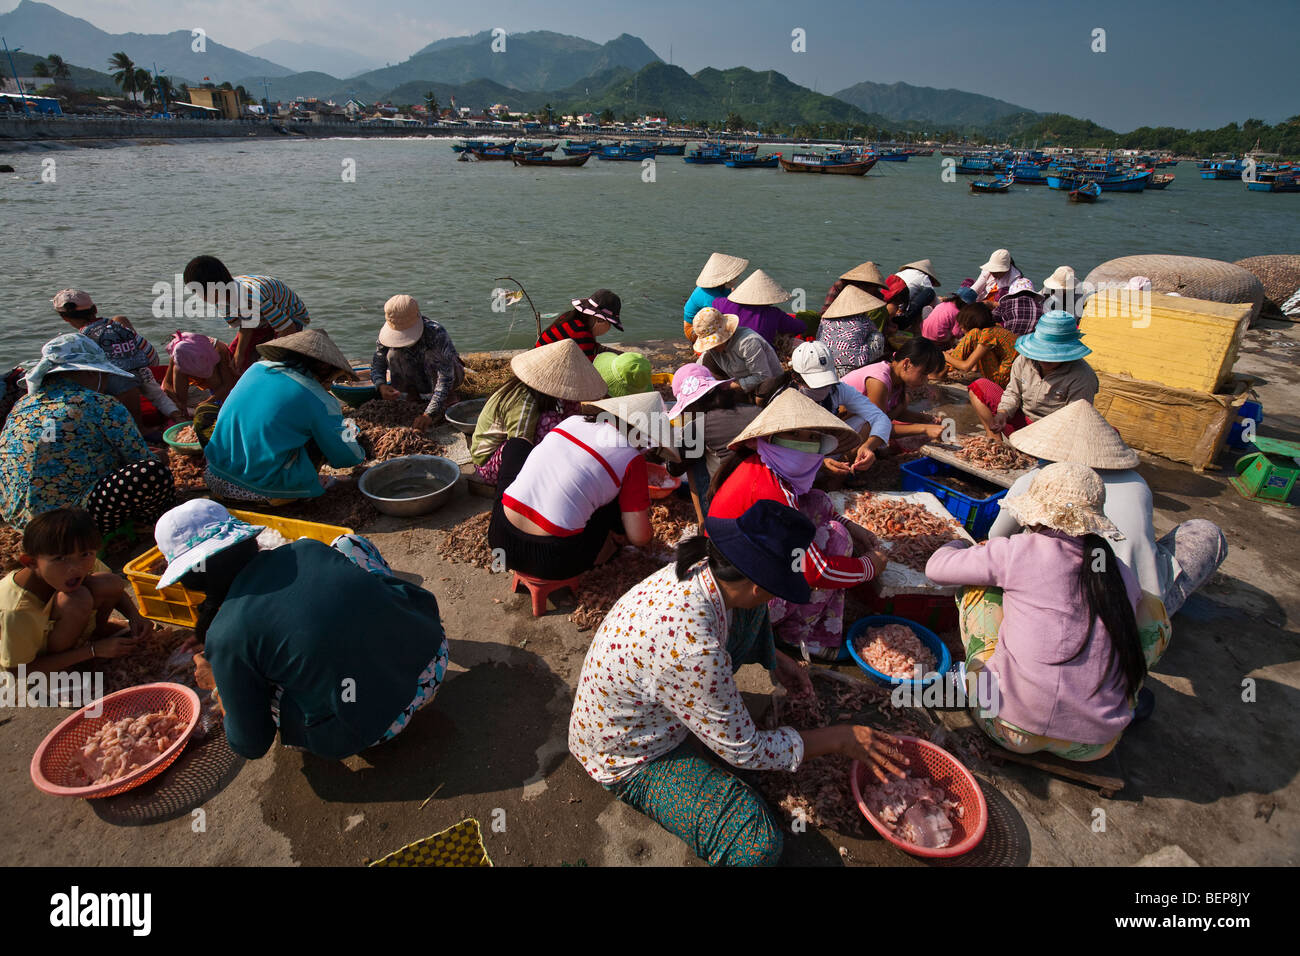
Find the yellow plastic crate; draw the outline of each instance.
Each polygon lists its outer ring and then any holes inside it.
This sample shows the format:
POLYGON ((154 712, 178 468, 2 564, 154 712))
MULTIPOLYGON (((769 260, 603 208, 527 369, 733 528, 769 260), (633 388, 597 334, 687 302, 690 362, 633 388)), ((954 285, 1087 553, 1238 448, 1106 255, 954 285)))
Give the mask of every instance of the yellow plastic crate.
MULTIPOLYGON (((156 546, 125 565, 123 570, 132 587, 140 613, 146 618, 183 627, 193 627, 197 621, 198 609, 206 597, 203 593, 191 591, 178 583, 159 590, 157 585, 161 575, 150 572, 148 568, 162 556, 160 551, 156 546)), ((354 533, 350 528, 237 510, 231 510, 232 515, 250 524, 261 525, 276 531, 291 540, 309 538, 329 544, 341 535, 354 533)))
POLYGON ((1153 294, 1148 297, 1113 297, 1101 291, 1086 304, 1080 326, 1085 335, 1084 344, 1093 350, 1087 361, 1095 371, 1163 385, 1171 388, 1213 393, 1228 383, 1252 308, 1251 303, 1227 304, 1191 298, 1153 294))

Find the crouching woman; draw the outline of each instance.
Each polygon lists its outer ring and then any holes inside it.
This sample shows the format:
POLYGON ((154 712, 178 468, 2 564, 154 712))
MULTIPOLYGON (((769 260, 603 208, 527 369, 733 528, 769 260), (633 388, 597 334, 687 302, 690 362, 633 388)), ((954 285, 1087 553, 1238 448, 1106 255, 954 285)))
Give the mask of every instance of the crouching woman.
POLYGON ((706 518, 707 538, 693 538, 679 546, 676 562, 640 582, 614 605, 594 637, 579 678, 569 729, 569 747, 591 777, 622 801, 653 819, 712 865, 772 865, 781 857, 782 831, 759 794, 710 756, 738 769, 795 771, 806 758, 835 753, 861 760, 884 782, 886 771, 902 776, 896 739, 865 726, 838 725, 803 731, 785 725, 769 732, 757 729, 732 676, 743 663, 762 663, 783 686, 796 693, 812 692, 808 676, 792 659, 775 650, 771 630, 730 629, 734 610, 761 606, 776 595, 797 604, 809 600, 809 587, 790 555, 809 547, 815 530, 811 521, 794 509, 770 500, 759 500, 737 519, 706 518))
POLYGON ((1135 574, 1117 558, 1102 534, 1116 534, 1115 525, 1102 513, 1106 489, 1096 472, 1084 465, 1060 462, 1043 467, 1024 494, 1003 504, 1028 531, 972 548, 953 541, 936 550, 927 563, 925 575, 937 584, 966 586, 958 599, 967 673, 988 670, 993 684, 980 698, 997 702, 977 712, 975 721, 999 745, 1018 754, 1045 751, 1072 761, 1098 760, 1111 752, 1134 717, 1147 670, 1167 648, 1171 628, 1158 598, 1144 599, 1135 574))
POLYGON ((257 535, 265 528, 241 522, 213 500, 195 499, 167 512, 156 525, 157 545, 169 561, 158 587, 179 582, 206 595, 196 628, 225 713, 225 731, 231 750, 251 760, 265 755, 279 730, 282 743, 338 760, 397 736, 417 710, 431 701, 444 677, 449 654, 435 596, 426 590, 396 578, 370 541, 356 535, 344 535, 331 546, 306 538, 268 550, 258 550, 257 535))

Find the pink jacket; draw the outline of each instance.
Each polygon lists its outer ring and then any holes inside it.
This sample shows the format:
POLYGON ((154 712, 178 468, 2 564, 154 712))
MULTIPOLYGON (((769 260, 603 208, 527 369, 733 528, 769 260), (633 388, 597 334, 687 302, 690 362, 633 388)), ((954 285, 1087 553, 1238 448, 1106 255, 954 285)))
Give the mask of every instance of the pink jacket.
MULTIPOLYGON (((997 679, 999 717, 1028 732, 1086 744, 1106 744, 1125 729, 1132 717, 1125 684, 1105 626, 1096 621, 1090 642, 1078 581, 1084 558, 1083 539, 1050 530, 991 540, 983 546, 967 547, 952 541, 936 551, 926 565, 926 575, 936 583, 950 585, 996 586, 1002 588, 1004 617, 997 646, 987 666, 997 679)), ((1130 602, 1135 607, 1141 592, 1133 572, 1118 561, 1130 602)))

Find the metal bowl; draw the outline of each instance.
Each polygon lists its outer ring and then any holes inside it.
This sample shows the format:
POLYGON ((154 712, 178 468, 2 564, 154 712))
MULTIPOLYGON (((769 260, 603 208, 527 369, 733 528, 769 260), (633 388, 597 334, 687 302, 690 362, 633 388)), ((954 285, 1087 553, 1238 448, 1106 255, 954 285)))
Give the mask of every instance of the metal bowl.
POLYGON ((476 428, 478 419, 488 400, 484 397, 460 402, 448 408, 445 412, 445 416, 448 423, 467 436, 473 434, 476 428))
POLYGON ((389 460, 372 466, 363 473, 358 483, 359 490, 381 513, 401 517, 412 517, 430 513, 442 506, 452 497, 461 473, 459 465, 447 458, 430 455, 411 455, 389 460))

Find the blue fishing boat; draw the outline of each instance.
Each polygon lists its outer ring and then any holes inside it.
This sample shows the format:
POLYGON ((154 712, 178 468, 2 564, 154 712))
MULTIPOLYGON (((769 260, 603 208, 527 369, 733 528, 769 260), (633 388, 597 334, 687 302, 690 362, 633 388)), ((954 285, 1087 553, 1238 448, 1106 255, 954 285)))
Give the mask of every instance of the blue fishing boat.
POLYGON ((910 157, 911 153, 905 150, 898 149, 884 151, 878 154, 878 161, 895 162, 906 162, 910 157))
POLYGON ((557 148, 558 144, 547 144, 536 142, 519 141, 515 145, 515 150, 524 153, 547 152, 554 152, 557 148))
POLYGON ((1046 185, 1047 179, 1045 169, 1035 162, 1015 162, 1007 172, 1015 183, 1031 185, 1046 185))
POLYGON ((1272 192, 1300 192, 1300 172, 1293 170, 1263 173, 1254 180, 1245 182, 1249 191, 1272 192))
POLYGON ((1077 189, 1071 190, 1068 194, 1068 200, 1072 203, 1092 203, 1097 201, 1101 194, 1101 188, 1099 184, 1095 182, 1081 184, 1077 189))
POLYGON ((1201 178, 1205 180, 1228 180, 1241 179, 1243 174, 1246 170, 1246 161, 1239 159, 1230 160, 1205 160, 1198 164, 1198 168, 1201 178))
POLYGON ((970 188, 973 193, 1007 193, 1014 180, 1008 176, 994 181, 974 181, 970 183, 970 188))
POLYGON ((619 161, 640 161, 654 157, 654 150, 626 145, 605 146, 598 152, 598 158, 602 160, 619 161))
POLYGON ((471 152, 482 149, 493 149, 509 147, 513 149, 514 141, 503 142, 498 140, 465 139, 460 143, 451 145, 454 152, 460 153, 471 152))
POLYGON ((1140 192, 1144 190, 1152 175, 1152 170, 1138 170, 1095 181, 1103 192, 1140 192))
POLYGON ((680 144, 659 144, 655 149, 656 155, 684 156, 685 152, 685 143, 680 144))
POLYGON ((730 168, 748 169, 753 168, 777 168, 782 154, 778 152, 762 158, 748 154, 734 153, 726 159, 724 165, 730 168))
POLYGON ((983 174, 1004 171, 1007 165, 1002 160, 989 156, 962 156, 955 168, 956 173, 967 174, 983 174))

